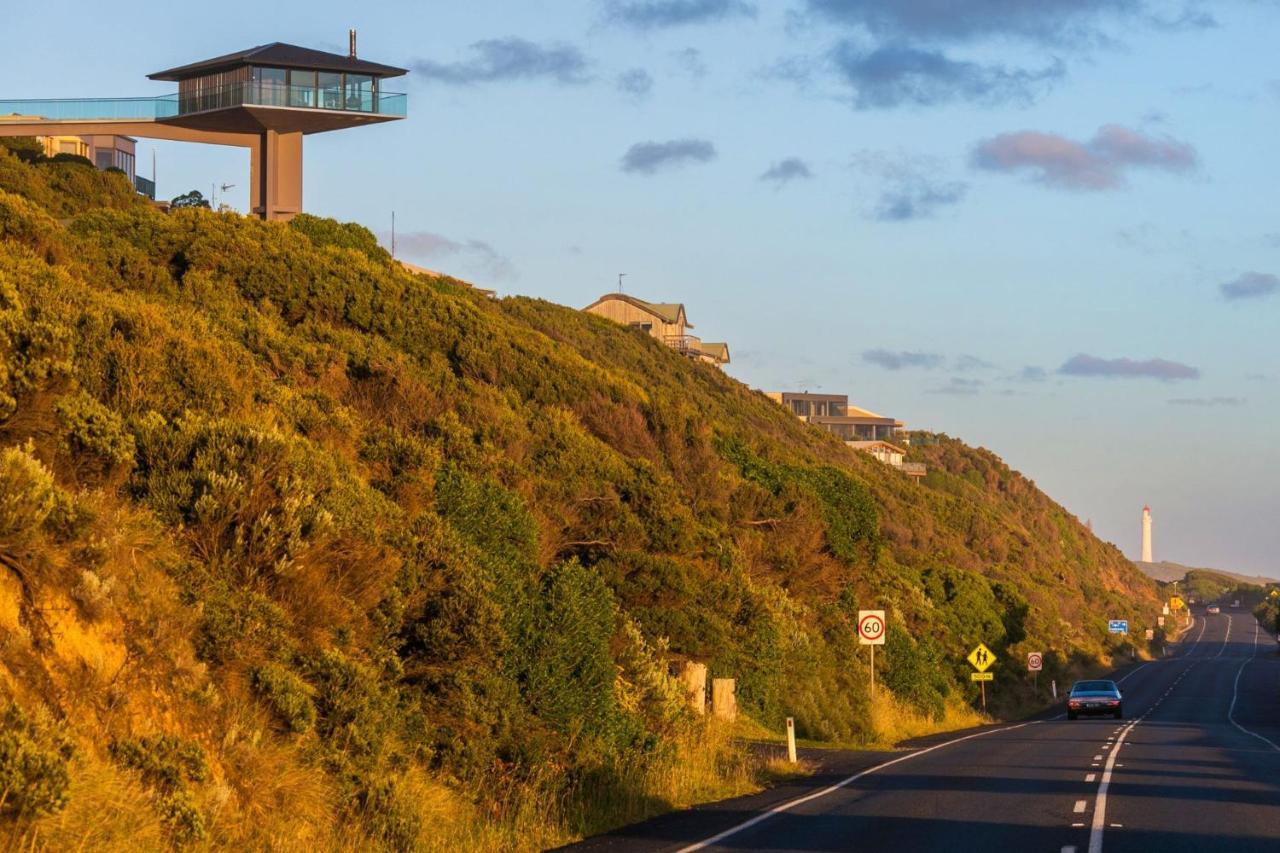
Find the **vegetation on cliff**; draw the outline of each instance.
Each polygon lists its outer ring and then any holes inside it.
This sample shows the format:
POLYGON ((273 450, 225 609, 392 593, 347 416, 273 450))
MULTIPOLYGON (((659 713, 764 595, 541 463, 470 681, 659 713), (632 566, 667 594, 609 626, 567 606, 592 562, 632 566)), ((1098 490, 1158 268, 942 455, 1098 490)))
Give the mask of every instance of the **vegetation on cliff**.
POLYGON ((196 209, 161 214, 133 195, 123 178, 73 163, 25 163, 0 151, 0 715, 0 836, 56 847, 411 848, 540 846, 753 784, 751 767, 722 731, 691 716, 668 666, 692 658, 737 681, 742 712, 767 729, 794 715, 802 737, 845 742, 882 743, 897 731, 890 718, 942 721, 976 701, 962 656, 980 640, 1000 656, 993 709, 1008 714, 1037 703, 1022 664, 1027 650, 1046 651, 1046 680, 1097 667, 1120 648, 1105 632, 1108 617, 1127 615, 1139 637, 1158 609, 1152 582, 994 455, 940 435, 916 434, 911 455, 931 468, 920 484, 801 423, 758 392, 605 320, 531 298, 488 299, 451 280, 407 273, 362 228, 304 216, 287 226, 196 209), (889 694, 872 703, 852 623, 857 608, 891 611, 881 676, 889 694))

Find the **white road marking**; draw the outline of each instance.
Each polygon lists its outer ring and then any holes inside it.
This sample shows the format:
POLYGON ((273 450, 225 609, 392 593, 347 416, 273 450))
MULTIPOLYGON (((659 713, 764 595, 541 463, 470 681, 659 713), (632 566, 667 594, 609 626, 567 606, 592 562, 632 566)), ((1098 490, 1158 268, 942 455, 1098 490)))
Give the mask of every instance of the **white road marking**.
POLYGON ((1061 848, 1061 853, 1077 853, 1077 848, 1074 846, 1065 846, 1061 848))
POLYGON ((1073 812, 1079 814, 1084 812, 1087 804, 1085 800, 1077 800, 1074 805, 1073 812))
POLYGON ((1098 775, 1094 773, 1090 773, 1086 774, 1085 781, 1087 783, 1091 783, 1095 781, 1098 775))
POLYGON ((831 794, 871 774, 883 769, 942 748, 984 736, 1011 731, 1034 725, 1041 721, 1032 721, 1002 728, 987 730, 948 741, 907 754, 864 770, 816 792, 788 801, 702 841, 681 848, 676 853, 690 853, 709 847, 763 822, 773 816, 790 810, 796 807, 831 794))
POLYGON ((1101 761, 1102 759, 1102 755, 1095 755, 1094 758, 1095 761, 1101 761))
POLYGON ((1228 715, 1229 721, 1239 730, 1264 742, 1280 753, 1280 746, 1264 736, 1250 730, 1238 723, 1234 717, 1234 712, 1238 699, 1239 682, 1244 670, 1257 654, 1257 644, 1260 625, 1255 623, 1255 631, 1253 655, 1244 661, 1237 672, 1233 686, 1233 696, 1228 715))
POLYGON ((1222 646, 1218 653, 1214 657, 1220 657, 1226 649, 1230 637, 1232 624, 1232 618, 1229 614, 1227 617, 1227 629, 1222 646))

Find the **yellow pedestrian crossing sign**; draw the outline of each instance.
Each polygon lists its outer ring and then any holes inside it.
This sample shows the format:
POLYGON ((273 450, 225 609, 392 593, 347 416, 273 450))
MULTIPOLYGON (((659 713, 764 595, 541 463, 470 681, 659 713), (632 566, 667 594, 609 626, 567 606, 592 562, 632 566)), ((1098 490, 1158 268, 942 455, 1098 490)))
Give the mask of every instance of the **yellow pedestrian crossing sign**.
POLYGON ((977 647, 968 655, 967 660, 979 673, 985 672, 995 661, 995 656, 983 643, 979 643, 977 647))

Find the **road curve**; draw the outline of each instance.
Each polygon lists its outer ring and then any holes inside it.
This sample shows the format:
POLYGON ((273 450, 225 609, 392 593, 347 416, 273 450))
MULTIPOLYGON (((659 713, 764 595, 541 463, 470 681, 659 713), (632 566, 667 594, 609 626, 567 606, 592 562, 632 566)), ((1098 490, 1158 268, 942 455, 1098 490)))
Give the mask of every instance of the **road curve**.
POLYGON ((1245 610, 1234 610, 1215 615, 1200 614, 1175 655, 1122 672, 1126 721, 1049 719, 992 727, 950 738, 939 738, 914 751, 889 757, 882 753, 849 753, 842 768, 759 795, 703 806, 622 829, 574 846, 578 851, 844 851, 1050 851, 1054 853, 1134 853, 1220 850, 1241 853, 1280 851, 1280 662, 1275 641, 1245 610))

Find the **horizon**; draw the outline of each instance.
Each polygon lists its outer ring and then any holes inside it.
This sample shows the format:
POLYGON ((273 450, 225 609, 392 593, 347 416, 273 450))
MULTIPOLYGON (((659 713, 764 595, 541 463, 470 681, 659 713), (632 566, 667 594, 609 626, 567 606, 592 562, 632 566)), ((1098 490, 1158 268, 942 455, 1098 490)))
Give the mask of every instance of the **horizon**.
MULTIPOLYGON (((410 93, 408 120, 308 139, 305 206, 310 213, 359 222, 385 237, 395 210, 400 257, 490 287, 582 308, 626 275, 626 293, 655 302, 683 302, 703 339, 727 341, 734 359, 726 372, 753 388, 848 393, 851 403, 991 449, 1132 559, 1139 553, 1141 506, 1153 505, 1157 558, 1248 575, 1276 576, 1280 498, 1268 474, 1280 460, 1267 426, 1280 415, 1275 372, 1280 233, 1258 188, 1280 177, 1266 144, 1280 103, 1280 68, 1268 57, 1280 7, 1266 3, 1053 2, 1026 18, 994 14, 983 4, 921 17, 914 1, 878 11, 854 0, 806 0, 779 8, 729 0, 689 4, 600 1, 525 9, 484 2, 427 14, 407 3, 357 11, 321 1, 307 17, 235 1, 211 20, 185 9, 124 2, 106 31, 88 3, 70 3, 59 37, 72 62, 47 63, 47 16, 28 6, 9 11, 12 48, 3 59, 8 97, 104 97, 167 92, 146 73, 276 40, 345 54, 347 28, 359 30, 360 57, 412 69, 388 88, 410 93)), ((238 151, 142 140, 137 159, 144 176, 157 154, 160 198, 234 182, 225 200, 245 211, 248 158, 238 151)))

